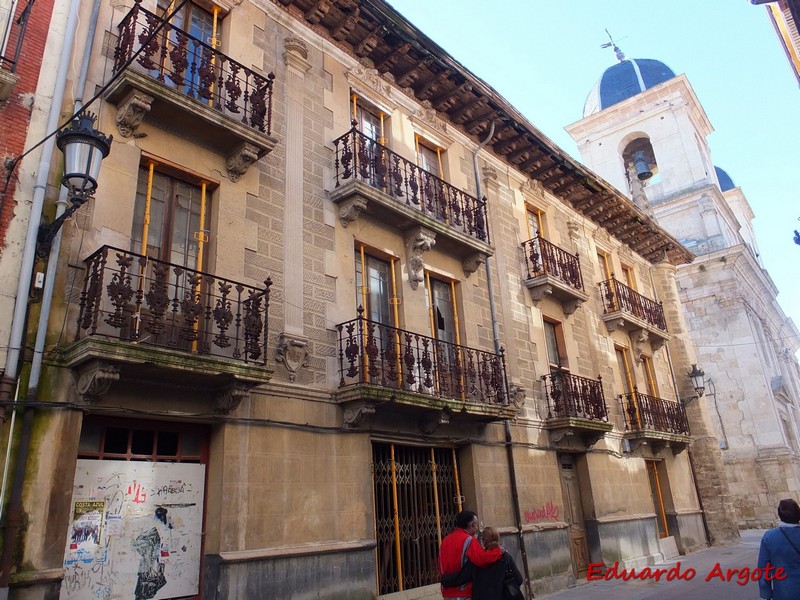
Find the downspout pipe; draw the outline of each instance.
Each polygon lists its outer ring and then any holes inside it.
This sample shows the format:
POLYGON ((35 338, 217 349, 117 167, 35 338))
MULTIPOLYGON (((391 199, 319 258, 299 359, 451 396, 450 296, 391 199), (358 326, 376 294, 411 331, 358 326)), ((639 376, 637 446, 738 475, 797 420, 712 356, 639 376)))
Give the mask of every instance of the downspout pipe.
MULTIPOLYGON (((524 541, 521 518, 521 512, 513 451, 512 434, 509 422, 504 420, 504 432, 511 491, 516 526, 525 577, 526 595, 529 599, 533 597, 529 574, 528 559, 524 541)), ((491 257, 487 256, 485 263, 490 312, 495 352, 499 357, 503 353, 499 334, 499 325, 494 297, 493 283, 491 263, 491 257)), ((492 121, 488 135, 478 146, 473 154, 473 162, 476 184, 476 194, 479 199, 483 199, 483 193, 478 161, 478 154, 490 141, 494 134, 495 125, 492 121)), ((505 404, 508 403, 507 391, 504 387, 505 404)), ((487 222, 488 220, 488 205, 487 207, 487 222)))
MULTIPOLYGON (((37 173, 21 265, 15 305, 12 320, 11 332, 5 370, 0 387, 0 406, 8 403, 18 372, 28 305, 27 300, 35 258, 35 250, 55 141, 52 135, 43 145, 37 173)), ((8 600, 10 573, 12 566, 13 552, 19 528, 24 478, 27 462, 34 412, 32 408, 27 407, 24 413, 21 438, 15 462, 11 496, 4 526, 3 547, 0 559, 0 600, 8 600)), ((58 128, 77 25, 80 0, 71 0, 68 10, 60 56, 46 128, 49 133, 58 128)))

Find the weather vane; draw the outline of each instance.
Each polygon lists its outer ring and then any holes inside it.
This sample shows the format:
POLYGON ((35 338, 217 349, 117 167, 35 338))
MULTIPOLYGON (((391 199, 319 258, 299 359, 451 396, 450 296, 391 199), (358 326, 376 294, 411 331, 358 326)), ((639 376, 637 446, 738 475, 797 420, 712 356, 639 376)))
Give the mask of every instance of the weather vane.
POLYGON ((625 55, 615 42, 613 38, 606 27, 605 31, 610 41, 601 45, 601 48, 607 48, 611 47, 614 50, 616 57, 619 62, 626 60, 625 55))

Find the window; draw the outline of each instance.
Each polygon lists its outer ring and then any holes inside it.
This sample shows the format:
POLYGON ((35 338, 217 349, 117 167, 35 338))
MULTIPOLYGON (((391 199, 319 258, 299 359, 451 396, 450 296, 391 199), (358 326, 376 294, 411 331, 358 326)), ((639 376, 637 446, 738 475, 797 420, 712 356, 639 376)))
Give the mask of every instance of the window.
POLYGON ((357 303, 364 308, 364 315, 366 319, 385 325, 397 325, 393 308, 396 303, 396 288, 394 280, 394 260, 387 261, 368 254, 364 246, 360 246, 356 254, 356 271, 357 303))
POLYGON ((529 239, 533 239, 540 236, 545 237, 545 233, 543 219, 543 211, 529 206, 526 212, 528 232, 529 239))
POLYGON ((456 516, 462 507, 458 464, 455 448, 432 448, 401 446, 391 443, 374 443, 373 448, 373 471, 377 548, 378 593, 382 595, 438 583, 438 552, 442 538, 454 528, 456 516))
POLYGON ((624 394, 629 394, 633 392, 635 388, 635 379, 630 364, 628 350, 623 347, 615 346, 615 351, 617 359, 619 376, 624 394))
MULTIPOLYGON (((211 13, 189 1, 174 17, 171 24, 175 29, 182 30, 190 36, 187 42, 184 68, 175 76, 183 79, 183 92, 187 95, 207 100, 210 106, 213 102, 210 94, 214 84, 210 87, 202 81, 203 73, 213 69, 213 59, 210 50, 219 46, 219 7, 214 6, 211 13)), ((164 17, 172 12, 175 3, 167 0, 158 0, 158 15, 164 17)), ((172 31, 168 45, 171 52, 180 47, 177 33, 172 31)), ((168 73, 177 68, 179 61, 170 53, 169 59, 173 64, 168 73)), ((166 77, 166 82, 174 84, 176 78, 166 77)))
POLYGON ((647 385, 648 395, 655 397, 659 396, 653 368, 652 358, 643 354, 641 358, 642 369, 645 381, 647 385))
POLYGON ((353 111, 357 129, 368 138, 373 141, 386 146, 386 138, 384 132, 384 118, 385 116, 383 112, 369 105, 354 93, 352 94, 353 104, 353 111))
POLYGON ((613 275, 611 268, 610 259, 609 255, 605 251, 598 250, 597 253, 598 261, 601 271, 601 276, 606 280, 610 280, 613 275))
POLYGON ((637 289, 635 281, 634 272, 633 268, 627 265, 622 264, 621 267, 624 277, 624 282, 631 290, 636 291, 637 289))
POLYGON ((140 168, 131 234, 131 251, 187 268, 201 270, 205 261, 203 256, 209 233, 207 227, 210 204, 208 186, 203 183, 198 185, 155 170, 155 165, 151 163, 150 168, 140 168), (142 243, 146 235, 147 244, 142 243))
POLYGON ((551 373, 556 373, 564 371, 568 371, 568 361, 566 355, 562 324, 554 321, 544 320, 544 328, 546 349, 549 366, 551 373))
POLYGON ((125 420, 108 420, 91 417, 86 417, 81 430, 78 453, 79 459, 177 462, 190 463, 206 463, 208 451, 206 437, 201 428, 172 423, 164 423, 148 421, 139 423, 125 420))
POLYGON ((431 328, 432 336, 438 340, 457 345, 460 341, 457 329, 457 311, 455 301, 456 295, 454 282, 447 282, 432 278, 428 274, 429 304, 431 315, 431 328))

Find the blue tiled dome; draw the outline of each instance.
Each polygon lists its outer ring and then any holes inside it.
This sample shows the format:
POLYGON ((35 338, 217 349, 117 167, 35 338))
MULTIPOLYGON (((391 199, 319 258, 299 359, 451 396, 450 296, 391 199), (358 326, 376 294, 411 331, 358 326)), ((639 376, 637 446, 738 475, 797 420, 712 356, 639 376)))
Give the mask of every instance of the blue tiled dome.
POLYGON ((719 184, 720 189, 723 193, 736 187, 730 176, 722 169, 715 166, 715 170, 719 184))
POLYGON ((584 107, 584 117, 591 115, 634 96, 639 93, 675 77, 675 73, 666 65, 658 60, 648 59, 629 59, 625 58, 605 71, 589 94, 584 107))

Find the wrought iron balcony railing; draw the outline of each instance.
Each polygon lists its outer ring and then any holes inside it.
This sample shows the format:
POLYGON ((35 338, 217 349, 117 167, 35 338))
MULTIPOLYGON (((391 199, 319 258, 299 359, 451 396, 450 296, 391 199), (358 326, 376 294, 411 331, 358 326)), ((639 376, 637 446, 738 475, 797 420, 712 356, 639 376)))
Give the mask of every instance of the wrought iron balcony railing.
POLYGON ((80 307, 76 340, 90 336, 97 336, 196 354, 219 356, 261 365, 266 365, 266 354, 270 279, 258 288, 109 246, 104 246, 85 260, 86 272, 80 307))
MULTIPOLYGON (((0 69, 7 70, 12 73, 16 72, 21 54, 22 45, 25 39, 26 32, 34 0, 28 0, 25 6, 16 18, 9 12, 0 10, 0 69), (13 51, 9 52, 13 47, 13 51)), ((8 11, 17 7, 16 3, 4 3, 8 11)))
POLYGON ((492 405, 506 405, 508 392, 503 355, 458 345, 365 319, 360 307, 357 318, 338 325, 339 339, 339 361, 340 387, 362 384, 368 384, 446 399, 459 400, 492 405))
POLYGON ((689 425, 683 405, 677 402, 666 400, 656 397, 636 392, 620 395, 620 399, 623 405, 623 413, 627 430, 651 430, 666 433, 685 435, 690 435, 689 425))
POLYGON ((645 321, 651 325, 665 332, 667 331, 666 321, 661 303, 655 301, 640 294, 617 280, 612 275, 611 279, 599 283, 605 314, 621 310, 625 311, 645 321))
POLYGON ((336 188, 349 179, 362 181, 384 192, 399 202, 483 242, 490 243, 487 216, 486 199, 479 200, 405 159, 357 130, 355 121, 351 130, 334 141, 335 151, 335 170, 336 188))
POLYGON ((578 376, 565 372, 554 372, 549 375, 542 375, 548 407, 547 419, 576 418, 604 421, 608 421, 608 413, 604 397, 601 378, 595 380, 578 376))
POLYGON ((550 275, 578 290, 583 291, 583 284, 578 255, 573 255, 538 235, 537 237, 523 243, 527 278, 531 279, 543 275, 550 275))
MULTIPOLYGON (((240 119, 243 124, 262 133, 271 134, 272 101, 274 73, 263 76, 251 70, 205 43, 169 23, 146 45, 134 62, 138 70, 142 70, 156 80, 230 117, 240 119)), ((132 9, 119 25, 119 37, 114 56, 114 73, 121 71, 152 32, 163 21, 160 17, 141 7, 140 0, 136 0, 132 9)))

